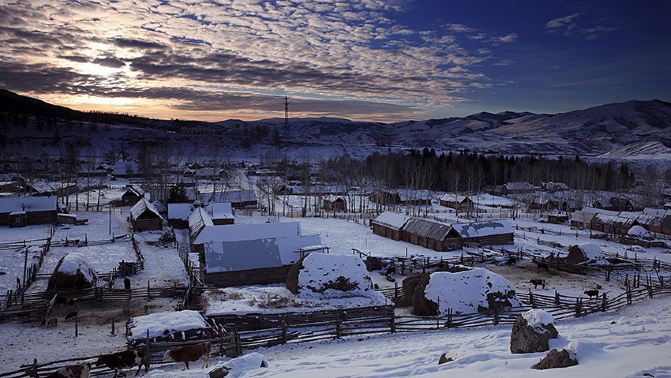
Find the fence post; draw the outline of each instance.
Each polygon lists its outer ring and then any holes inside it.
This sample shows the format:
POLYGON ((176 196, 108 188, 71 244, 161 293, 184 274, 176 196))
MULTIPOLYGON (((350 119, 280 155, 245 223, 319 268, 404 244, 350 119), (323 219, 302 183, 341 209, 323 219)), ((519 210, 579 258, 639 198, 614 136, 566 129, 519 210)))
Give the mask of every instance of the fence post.
POLYGON ((283 344, 287 343, 287 325, 286 321, 283 320, 281 323, 282 330, 281 339, 281 343, 283 344))
POLYGON ((340 339, 341 335, 341 325, 342 321, 341 320, 337 320, 335 326, 336 324, 336 339, 340 339))
POLYGON ((602 295, 602 312, 605 312, 607 309, 607 295, 608 294, 604 293, 602 295))
POLYGON ((150 282, 148 279, 147 284, 147 298, 150 299, 151 299, 150 288, 150 282))
POLYGON ((390 321, 390 333, 396 333, 396 328, 395 315, 395 311, 392 310, 391 312, 390 321))
POLYGON ((150 343, 151 343, 149 335, 149 331, 147 328, 146 332, 146 336, 145 353, 143 357, 143 361, 141 361, 145 363, 145 368, 148 370, 150 366, 150 358, 149 358, 151 350, 150 349, 150 343))
POLYGON ((532 308, 535 308, 533 293, 532 294, 531 289, 529 289, 529 298, 530 304, 532 308))
POLYGON ((394 283, 395 287, 394 288, 394 303, 396 304, 398 301, 398 294, 399 290, 398 283, 396 280, 394 283))
POLYGON ((452 326, 452 309, 450 308, 448 308, 447 323, 447 328, 451 328, 452 326))
POLYGON ((557 290, 555 290, 555 296, 554 301, 556 305, 560 305, 560 298, 559 294, 557 290))
POLYGON ((236 357, 241 355, 242 353, 242 348, 240 336, 237 330, 235 332, 235 343, 236 353, 236 357))
POLYGON ((499 323, 498 305, 495 301, 494 306, 494 320, 493 324, 496 325, 500 324, 499 323))
POLYGON ((576 310, 576 315, 575 313, 576 318, 579 318, 581 316, 581 312, 582 302, 579 298, 576 298, 576 307, 575 312, 576 310))

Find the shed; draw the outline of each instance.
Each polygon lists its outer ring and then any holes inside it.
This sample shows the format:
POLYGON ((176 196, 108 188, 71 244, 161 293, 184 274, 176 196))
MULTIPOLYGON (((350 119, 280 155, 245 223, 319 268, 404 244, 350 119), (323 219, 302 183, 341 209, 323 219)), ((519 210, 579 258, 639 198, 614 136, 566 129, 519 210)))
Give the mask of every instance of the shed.
POLYGON ((330 196, 327 198, 323 199, 323 203, 322 206, 325 211, 332 212, 345 212, 347 207, 346 204, 346 200, 341 196, 330 196))
POLYGON ((203 203, 217 203, 230 202, 232 207, 236 209, 249 208, 253 208, 258 205, 258 201, 256 193, 254 190, 243 190, 238 189, 234 190, 231 190, 219 192, 211 192, 201 193, 201 199, 203 203))
POLYGON ((206 227, 211 226, 215 226, 210 216, 204 208, 200 207, 196 207, 190 215, 188 221, 189 231, 192 244, 194 241, 206 227))
POLYGON ((155 207, 147 199, 143 197, 130 209, 130 219, 133 227, 133 231, 138 232, 153 230, 162 230, 163 218, 155 207))
POLYGON ((121 199, 121 204, 124 206, 131 206, 137 203, 140 199, 145 197, 145 191, 138 185, 130 185, 126 187, 126 191, 122 194, 121 199))
POLYGON ((151 343, 160 342, 171 342, 210 339, 216 336, 215 332, 200 312, 192 310, 162 312, 139 316, 132 318, 128 321, 127 327, 128 341, 131 347, 136 347, 147 343, 147 333, 151 343))
POLYGON ((468 196, 460 195, 451 193, 447 193, 440 198, 440 205, 446 207, 452 208, 458 211, 463 212, 468 212, 474 209, 474 203, 472 199, 468 196))

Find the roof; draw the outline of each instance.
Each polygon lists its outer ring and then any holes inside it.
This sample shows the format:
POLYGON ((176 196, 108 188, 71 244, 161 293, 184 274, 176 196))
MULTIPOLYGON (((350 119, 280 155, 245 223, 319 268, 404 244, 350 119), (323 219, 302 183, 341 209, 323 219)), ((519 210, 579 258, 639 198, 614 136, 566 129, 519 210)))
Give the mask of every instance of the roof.
POLYGON ((496 207, 497 206, 514 206, 515 202, 507 198, 493 195, 486 193, 482 193, 471 198, 475 203, 479 205, 496 207))
POLYGON ((147 331, 150 338, 170 335, 179 332, 201 329, 211 328, 200 313, 200 312, 192 310, 183 310, 181 311, 174 311, 155 313, 132 318, 129 323, 129 329, 131 332, 130 339, 142 339, 147 337, 147 331))
POLYGON ((410 218, 403 227, 403 231, 435 240, 444 240, 450 232, 451 226, 448 224, 426 219, 416 218, 410 218))
POLYGON ((57 196, 39 196, 35 197, 31 196, 12 196, 10 197, 0 197, 0 213, 8 213, 20 211, 34 212, 41 211, 57 211, 57 196))
POLYGON ((173 220, 188 220, 191 214, 193 209, 193 205, 189 203, 168 203, 168 219, 173 220))
POLYGON ((441 202, 442 201, 451 202, 456 202, 461 203, 470 198, 469 196, 461 195, 454 193, 447 193, 440 197, 441 202))
POLYGON ((234 218, 232 210, 231 202, 227 202, 219 203, 216 202, 208 204, 206 210, 210 214, 212 219, 230 219, 234 218))
POLYGON ((193 211, 189 217, 189 227, 191 236, 197 236, 201 233, 204 228, 209 226, 213 226, 214 224, 210 216, 205 209, 201 207, 196 207, 193 211))
POLYGON ((514 233, 514 230, 511 224, 508 220, 493 220, 491 221, 475 222, 464 224, 457 224, 451 225, 454 229, 461 237, 466 238, 484 237, 487 236, 509 234, 514 233))
POLYGON ((504 184, 504 186, 507 190, 531 190, 535 189, 535 186, 527 182, 511 182, 504 184))
POLYGON ((193 244, 202 244, 210 242, 238 241, 285 237, 301 236, 300 222, 280 222, 278 223, 243 224, 223 225, 216 225, 205 227, 195 240, 193 244))
POLYGON ((126 192, 129 192, 138 196, 139 197, 140 197, 144 196, 145 192, 139 185, 133 184, 135 185, 129 185, 126 192))
POLYGON ((149 211, 149 212, 154 214, 158 217, 162 219, 162 217, 159 212, 152 203, 151 203, 145 198, 141 198, 130 210, 130 214, 132 219, 136 219, 142 215, 145 211, 149 211))
POLYGON ((204 203, 217 202, 224 202, 239 203, 244 202, 257 201, 257 196, 255 190, 231 190, 233 191, 217 192, 209 192, 201 193, 201 198, 204 203))
POLYGON ((403 214, 392 212, 387 211, 377 216, 371 223, 398 230, 401 229, 410 217, 403 214))
POLYGON ((597 214, 594 218, 593 222, 597 222, 602 224, 623 226, 628 228, 632 226, 637 220, 636 218, 632 218, 621 216, 618 214, 614 215, 610 214, 597 214))
MULTIPOLYGON (((287 237, 265 238, 260 238, 245 240, 210 242, 204 245, 205 264, 207 273, 235 271, 276 267, 293 264, 301 257, 299 251, 307 247, 321 244, 320 235, 292 235, 287 237)), ((281 223, 268 224, 276 225, 281 223)))

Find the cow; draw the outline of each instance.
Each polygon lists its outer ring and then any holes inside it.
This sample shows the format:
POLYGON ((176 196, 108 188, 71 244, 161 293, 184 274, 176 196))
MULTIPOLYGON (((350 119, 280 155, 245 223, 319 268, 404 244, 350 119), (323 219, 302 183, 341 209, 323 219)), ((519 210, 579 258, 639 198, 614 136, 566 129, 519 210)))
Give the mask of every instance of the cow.
POLYGON ((58 321, 58 319, 56 318, 49 318, 43 317, 41 320, 41 325, 46 327, 47 328, 53 328, 57 327, 58 321))
POLYGON ((586 290, 585 289, 584 294, 586 294, 591 300, 593 297, 598 298, 599 294, 599 290, 586 290))
POLYGON ((55 372, 47 376, 47 378, 89 378, 90 376, 91 364, 88 362, 82 364, 65 366, 60 368, 55 372))
POLYGON ((99 356, 94 364, 97 366, 106 366, 114 371, 114 377, 116 378, 119 373, 126 376, 122 369, 127 368, 131 368, 137 366, 138 368, 136 375, 138 375, 143 365, 145 368, 145 373, 147 373, 149 368, 149 363, 148 358, 145 358, 145 352, 136 350, 127 350, 123 351, 99 356))
POLYGON ((185 369, 189 370, 189 362, 195 362, 202 358, 203 358, 203 368, 207 368, 209 364, 211 349, 211 344, 208 342, 200 342, 200 343, 188 345, 181 347, 169 349, 164 355, 163 360, 164 362, 172 361, 181 362, 185 365, 185 369))
POLYGON ((537 286, 541 285, 543 289, 545 289, 546 283, 545 279, 532 279, 528 282, 534 285, 534 289, 537 289, 537 286))
POLYGON ((78 317, 78 313, 77 311, 73 311, 66 314, 65 319, 66 320, 74 319, 78 317))

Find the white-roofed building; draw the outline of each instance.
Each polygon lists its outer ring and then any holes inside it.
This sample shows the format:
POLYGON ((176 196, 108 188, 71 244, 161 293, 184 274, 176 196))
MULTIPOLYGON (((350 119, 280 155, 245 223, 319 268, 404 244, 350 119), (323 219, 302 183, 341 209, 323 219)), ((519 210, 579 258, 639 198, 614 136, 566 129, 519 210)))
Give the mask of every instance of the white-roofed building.
POLYGON ((214 225, 221 225, 234 224, 234 218, 232 206, 231 202, 215 202, 207 205, 206 209, 213 221, 214 225))
POLYGON ((451 226, 462 239, 464 243, 477 243, 483 245, 494 245, 509 244, 513 243, 514 237, 514 230, 511 224, 508 220, 489 220, 491 221, 474 222, 463 224, 454 224, 451 226))
POLYGON ((57 219, 58 203, 56 196, 13 196, 9 197, 0 197, 0 225, 21 226, 32 224, 42 224, 55 223, 57 219))
POLYGON ((410 217, 403 214, 388 211, 380 214, 375 219, 371 220, 371 225, 375 234, 396 240, 402 240, 401 229, 410 218, 410 217))
POLYGON ((163 219, 159 212, 152 203, 151 203, 145 198, 141 198, 130 210, 130 219, 133 227, 133 231, 138 232, 153 230, 162 230, 163 219))
MULTIPOLYGON (((200 207, 196 207, 191 214, 188 219, 188 223, 192 244, 196 245, 195 241, 197 238, 206 227, 215 226, 210 216, 204 208, 200 207)), ((202 248, 202 243, 198 243, 202 248)))
POLYGON ((168 225, 178 228, 187 228, 189 225, 189 218, 192 213, 194 206, 190 203, 168 203, 168 225))

